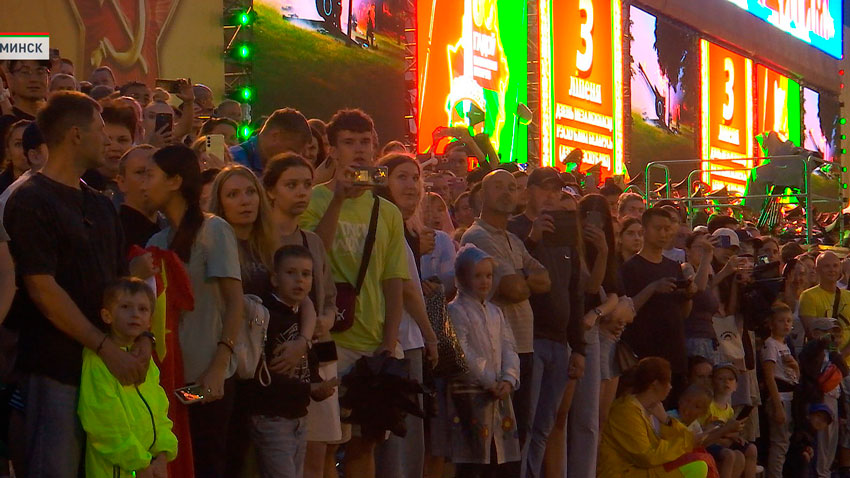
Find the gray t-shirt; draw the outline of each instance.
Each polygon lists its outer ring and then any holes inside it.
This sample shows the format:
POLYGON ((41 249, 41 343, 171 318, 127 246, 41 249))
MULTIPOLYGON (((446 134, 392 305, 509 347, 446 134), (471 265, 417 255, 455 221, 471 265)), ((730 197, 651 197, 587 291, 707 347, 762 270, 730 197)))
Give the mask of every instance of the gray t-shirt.
MULTIPOLYGON (((185 380, 188 384, 197 381, 210 364, 217 349, 217 344, 221 339, 225 307, 216 278, 227 278, 241 280, 237 241, 232 227, 223 219, 217 216, 207 215, 192 247, 190 261, 185 266, 191 282, 194 298, 194 310, 182 313, 178 332, 183 359, 185 380)), ((168 227, 151 238, 147 245, 166 249, 173 238, 172 228, 168 227)), ((224 377, 229 378, 235 372, 236 366, 235 357, 231 357, 231 361, 224 377)))

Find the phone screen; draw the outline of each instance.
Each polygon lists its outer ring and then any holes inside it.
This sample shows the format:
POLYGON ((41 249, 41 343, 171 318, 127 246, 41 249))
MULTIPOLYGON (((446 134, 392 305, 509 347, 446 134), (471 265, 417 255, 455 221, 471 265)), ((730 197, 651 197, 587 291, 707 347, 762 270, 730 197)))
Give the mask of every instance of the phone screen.
POLYGON ((173 125, 173 115, 168 113, 157 113, 155 119, 155 131, 160 132, 168 132, 172 131, 173 125))
POLYGON ((180 401, 185 404, 189 404, 197 402, 204 399, 203 391, 199 385, 189 385, 191 386, 182 387, 174 390, 175 394, 180 401))
POLYGON ((742 420, 748 418, 751 413, 752 412, 754 407, 749 405, 748 405, 741 409, 741 410, 736 418, 736 420, 742 420))
POLYGON ((589 211, 588 210, 585 220, 587 224, 592 225, 598 228, 603 229, 603 221, 602 214, 598 211, 591 211, 593 210, 589 211))

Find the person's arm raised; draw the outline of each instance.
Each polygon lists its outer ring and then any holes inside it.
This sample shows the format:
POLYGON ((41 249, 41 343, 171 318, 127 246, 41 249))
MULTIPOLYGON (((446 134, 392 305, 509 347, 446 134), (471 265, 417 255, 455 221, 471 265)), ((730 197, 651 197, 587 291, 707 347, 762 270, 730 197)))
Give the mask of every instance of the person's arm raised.
POLYGON ((172 137, 172 141, 177 142, 182 141, 183 137, 191 133, 194 119, 194 105, 195 99, 193 85, 186 79, 180 79, 178 82, 180 90, 176 95, 182 102, 182 115, 175 125, 172 137))
POLYGON ((111 373, 124 385, 144 382, 146 367, 137 360, 133 355, 124 351, 113 342, 88 319, 83 314, 65 290, 56 282, 54 277, 49 275, 29 275, 24 277, 24 286, 33 302, 39 310, 55 327, 86 347, 98 353, 111 373))

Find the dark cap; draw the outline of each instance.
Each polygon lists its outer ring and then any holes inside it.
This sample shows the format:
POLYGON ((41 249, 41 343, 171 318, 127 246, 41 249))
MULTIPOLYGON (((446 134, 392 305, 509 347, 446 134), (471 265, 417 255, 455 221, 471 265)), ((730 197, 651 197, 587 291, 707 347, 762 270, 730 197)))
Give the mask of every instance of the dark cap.
POLYGON ((22 145, 25 156, 30 150, 38 148, 41 145, 46 143, 40 130, 35 122, 31 122, 24 130, 22 134, 22 145))
POLYGON ((547 183, 551 183, 555 185, 559 188, 563 187, 565 184, 560 175, 560 173, 555 167, 542 167, 534 169, 529 175, 528 178, 527 186, 541 186, 547 183))

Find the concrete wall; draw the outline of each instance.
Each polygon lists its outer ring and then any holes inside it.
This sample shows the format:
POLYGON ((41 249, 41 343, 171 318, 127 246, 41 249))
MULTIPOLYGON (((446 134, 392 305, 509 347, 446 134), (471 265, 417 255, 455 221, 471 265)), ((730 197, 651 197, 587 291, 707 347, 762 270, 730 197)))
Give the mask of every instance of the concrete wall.
MULTIPOLYGON (((839 87, 838 70, 842 68, 842 62, 799 40, 739 8, 726 0, 637 0, 632 3, 637 7, 644 6, 686 24, 709 38, 740 50, 758 62, 763 63, 788 74, 793 78, 821 89, 838 93, 839 87)), ((845 47, 848 42, 845 35, 845 47)))

